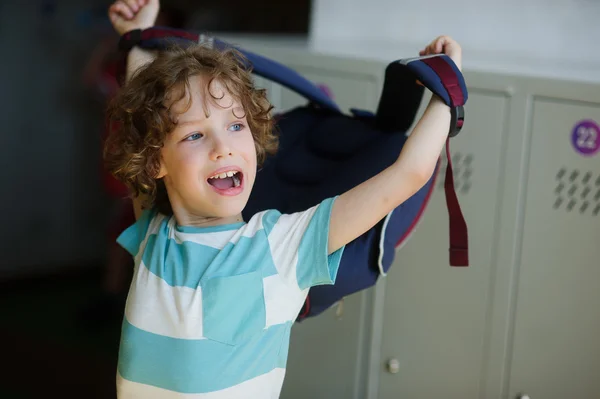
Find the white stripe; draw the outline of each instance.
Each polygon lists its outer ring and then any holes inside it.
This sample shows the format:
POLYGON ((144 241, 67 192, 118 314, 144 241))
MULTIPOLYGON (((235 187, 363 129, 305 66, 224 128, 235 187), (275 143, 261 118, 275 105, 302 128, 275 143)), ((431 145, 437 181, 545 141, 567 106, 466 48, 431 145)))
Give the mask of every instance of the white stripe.
POLYGON ((281 215, 270 233, 268 238, 272 254, 274 264, 278 272, 289 285, 298 286, 297 275, 298 251, 303 236, 313 216, 317 209, 318 205, 311 208, 306 211, 292 214, 285 214, 281 215))
POLYGON ((200 286, 196 289, 182 286, 175 287, 168 285, 165 281, 149 271, 142 261, 139 267, 134 281, 131 286, 125 311, 125 315, 128 321, 136 327, 149 332, 175 338, 190 339, 203 339, 203 329, 202 292, 200 286))
POLYGON ((263 278, 264 291, 266 314, 266 327, 295 320, 301 308, 308 293, 308 289, 302 291, 298 286, 292 287, 284 282, 279 274, 263 278))
POLYGON ((386 216, 381 231, 381 236, 379 242, 378 268, 381 276, 385 277, 387 274, 383 268, 383 258, 385 250, 384 246, 387 227, 393 211, 386 216))
POLYGON ((118 399, 237 399, 241 398, 264 399, 275 399, 279 398, 285 374, 285 369, 281 368, 277 368, 265 374, 231 387, 214 392, 197 394, 188 394, 180 393, 144 384, 137 383, 129 381, 123 378, 117 372, 117 395, 118 399))

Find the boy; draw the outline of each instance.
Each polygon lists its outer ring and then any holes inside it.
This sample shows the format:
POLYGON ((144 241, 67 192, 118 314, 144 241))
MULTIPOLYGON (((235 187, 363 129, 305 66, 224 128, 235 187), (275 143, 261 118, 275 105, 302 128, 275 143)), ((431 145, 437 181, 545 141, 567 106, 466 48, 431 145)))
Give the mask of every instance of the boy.
MULTIPOLYGON (((125 311, 117 377, 119 398, 279 398, 284 376, 291 327, 312 285, 333 284, 345 245, 365 232, 424 185, 432 174, 450 128, 450 109, 435 96, 393 165, 376 176, 336 198, 330 198, 305 211, 285 216, 272 209, 243 222, 241 214, 250 194, 259 163, 277 148, 266 93, 253 87, 252 80, 234 51, 221 52, 197 46, 187 49, 175 49, 154 55, 134 47, 128 57, 127 83, 115 99, 108 114, 116 127, 106 147, 112 172, 133 191, 137 221, 120 236, 118 240, 135 258, 134 276, 125 311)), ((114 2, 108 13, 118 34, 152 26, 159 8, 158 0, 130 0, 114 2)), ((421 51, 421 55, 444 51, 460 67, 461 51, 456 41, 442 36, 421 51)))

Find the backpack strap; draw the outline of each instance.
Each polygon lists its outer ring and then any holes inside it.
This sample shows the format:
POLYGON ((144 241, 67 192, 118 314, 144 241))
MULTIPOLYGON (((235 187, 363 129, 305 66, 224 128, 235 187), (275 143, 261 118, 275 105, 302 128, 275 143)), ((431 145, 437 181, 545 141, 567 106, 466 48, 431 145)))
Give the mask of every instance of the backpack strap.
POLYGON ((136 45, 148 50, 165 49, 171 44, 189 45, 195 43, 202 43, 210 47, 220 49, 235 48, 245 57, 253 73, 280 84, 299 94, 320 107, 336 112, 341 112, 339 106, 320 88, 290 68, 267 58, 229 44, 221 40, 200 34, 178 29, 163 27, 154 27, 142 30, 137 29, 127 32, 120 38, 119 49, 126 52, 136 45))
POLYGON ((469 266, 468 245, 468 235, 467 226, 459 204, 454 185, 451 156, 449 146, 449 138, 457 135, 462 129, 464 122, 464 106, 468 98, 468 94, 463 75, 451 58, 446 55, 430 55, 426 56, 399 60, 391 64, 388 68, 405 69, 397 73, 409 72, 414 76, 417 82, 422 84, 436 94, 450 107, 451 115, 451 123, 449 136, 446 142, 446 149, 447 165, 444 186, 449 217, 450 243, 449 253, 451 266, 469 266))
POLYGON ((402 59, 397 62, 401 67, 406 69, 417 78, 418 82, 422 84, 438 96, 451 108, 452 116, 450 131, 449 136, 452 137, 456 136, 462 128, 464 121, 464 106, 468 98, 468 92, 464 78, 461 72, 451 58, 443 54, 438 54, 412 58, 402 59))

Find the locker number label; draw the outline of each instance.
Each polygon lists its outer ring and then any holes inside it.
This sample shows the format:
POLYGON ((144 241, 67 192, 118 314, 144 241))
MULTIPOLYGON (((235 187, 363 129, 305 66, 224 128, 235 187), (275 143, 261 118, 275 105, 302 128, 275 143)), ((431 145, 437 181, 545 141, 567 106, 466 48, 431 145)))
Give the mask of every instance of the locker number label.
POLYGON ((576 124, 572 131, 571 138, 571 142, 576 151, 582 155, 587 156, 595 155, 600 149, 600 126, 592 120, 583 120, 576 124))

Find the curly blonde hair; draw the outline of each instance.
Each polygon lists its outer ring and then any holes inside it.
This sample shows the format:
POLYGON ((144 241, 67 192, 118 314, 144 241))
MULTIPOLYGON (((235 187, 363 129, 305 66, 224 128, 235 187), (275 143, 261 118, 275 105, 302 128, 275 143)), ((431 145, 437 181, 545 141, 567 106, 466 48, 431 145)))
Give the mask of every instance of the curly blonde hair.
POLYGON ((130 189, 132 195, 146 197, 145 207, 157 206, 159 211, 166 214, 172 213, 163 180, 156 178, 160 169, 160 151, 166 138, 176 127, 177 116, 172 109, 173 104, 184 98, 189 91, 189 78, 200 74, 209 87, 211 82, 218 81, 242 106, 254 138, 259 166, 269 154, 274 154, 279 146, 271 113, 273 107, 267 99, 265 90, 255 88, 248 63, 241 53, 235 49, 217 50, 201 45, 194 45, 186 48, 173 47, 166 51, 159 52, 155 60, 137 72, 112 100, 108 108, 108 122, 111 129, 104 147, 104 157, 109 171, 130 189))

